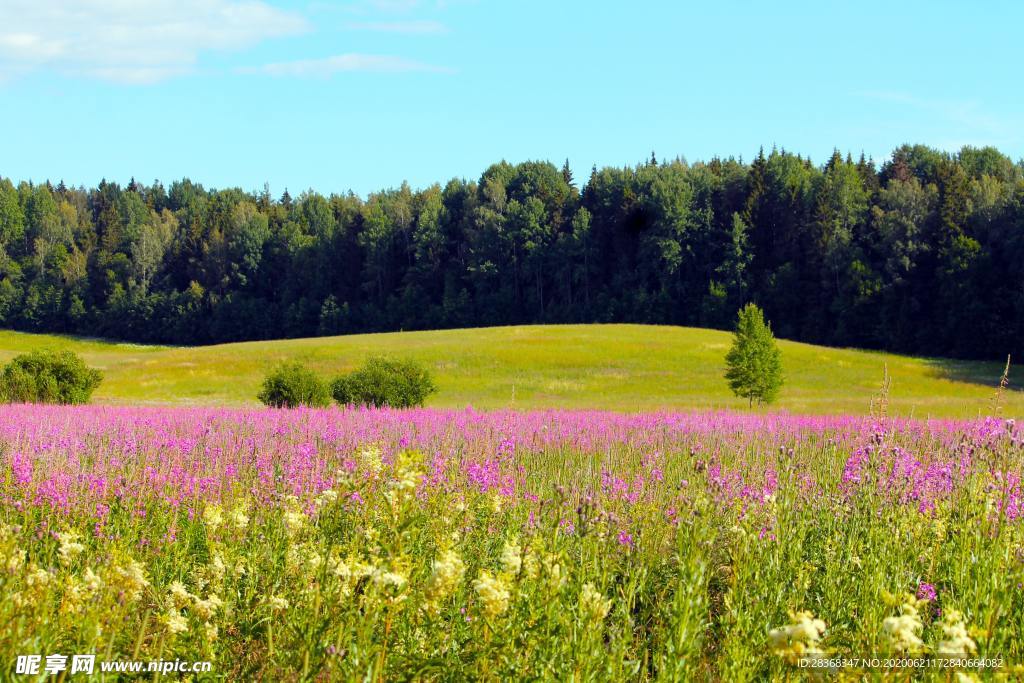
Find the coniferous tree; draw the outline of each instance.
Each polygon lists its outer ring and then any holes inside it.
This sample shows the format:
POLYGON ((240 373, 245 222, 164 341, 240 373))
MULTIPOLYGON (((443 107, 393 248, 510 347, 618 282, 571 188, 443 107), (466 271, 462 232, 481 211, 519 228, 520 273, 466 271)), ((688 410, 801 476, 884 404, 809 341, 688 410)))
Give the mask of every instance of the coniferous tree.
POLYGON ((187 344, 323 334, 508 324, 625 322, 726 327, 743 301, 757 300, 781 336, 812 342, 981 359, 1024 354, 1024 162, 1014 162, 994 148, 964 148, 955 155, 919 145, 905 145, 877 168, 870 158, 836 153, 824 166, 776 147, 747 163, 733 158, 687 163, 682 157, 645 158, 633 167, 592 168, 588 178, 576 180, 571 168, 538 161, 494 163, 476 181, 459 179, 417 191, 406 186, 359 197, 352 193, 271 197, 270 190, 208 189, 185 178, 166 187, 132 180, 124 187, 104 181, 93 189, 0 179, 0 324, 17 329, 115 337, 134 341, 187 344))
POLYGON ((575 188, 573 174, 570 167, 568 158, 566 158, 563 166, 561 172, 565 184, 571 188, 575 188))
POLYGON ((760 403, 770 403, 774 401, 783 383, 781 356, 769 324, 765 323, 761 309, 754 304, 749 303, 739 311, 733 346, 726 355, 727 369, 725 376, 734 395, 748 399, 750 406, 756 400, 760 403))

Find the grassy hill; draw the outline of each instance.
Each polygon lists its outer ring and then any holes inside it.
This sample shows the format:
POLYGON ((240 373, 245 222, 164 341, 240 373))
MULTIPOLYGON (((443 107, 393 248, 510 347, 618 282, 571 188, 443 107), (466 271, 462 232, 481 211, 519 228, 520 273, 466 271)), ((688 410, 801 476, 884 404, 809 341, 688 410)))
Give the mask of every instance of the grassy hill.
MULTIPOLYGON (((159 347, 0 331, 0 362, 31 348, 72 348, 105 373, 105 379, 94 398, 96 402, 119 404, 252 404, 264 372, 283 359, 300 359, 328 376, 352 368, 372 353, 382 352, 417 358, 433 369, 440 391, 428 403, 441 407, 594 408, 625 410, 668 408, 746 408, 746 402, 731 396, 722 376, 730 334, 715 330, 643 325, 571 325, 563 326, 529 326, 379 334, 228 344, 203 347, 159 347)), ((865 413, 878 390, 885 363, 892 378, 890 414, 971 417, 987 412, 1002 368, 999 364, 915 358, 781 341, 787 383, 775 408, 806 413, 865 413)), ((1004 402, 1005 414, 1024 415, 1024 392, 1009 391, 1004 402)))

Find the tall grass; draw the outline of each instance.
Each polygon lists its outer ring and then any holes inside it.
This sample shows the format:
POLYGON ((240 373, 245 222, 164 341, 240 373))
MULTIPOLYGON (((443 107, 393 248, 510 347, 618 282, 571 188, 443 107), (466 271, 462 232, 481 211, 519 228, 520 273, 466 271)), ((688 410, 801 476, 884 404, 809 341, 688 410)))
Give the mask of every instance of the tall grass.
MULTIPOLYGON (((235 680, 760 680, 804 677, 799 660, 826 663, 829 658, 956 653, 1002 659, 1007 676, 1024 660, 1024 535, 1020 479, 1024 439, 1010 419, 961 422, 698 413, 494 412, 415 410, 291 411, 11 407, 0 407, 0 657, 7 668, 18 654, 89 651, 108 658, 211 659, 214 676, 235 680)), ((896 673, 946 681, 947 670, 896 673)))

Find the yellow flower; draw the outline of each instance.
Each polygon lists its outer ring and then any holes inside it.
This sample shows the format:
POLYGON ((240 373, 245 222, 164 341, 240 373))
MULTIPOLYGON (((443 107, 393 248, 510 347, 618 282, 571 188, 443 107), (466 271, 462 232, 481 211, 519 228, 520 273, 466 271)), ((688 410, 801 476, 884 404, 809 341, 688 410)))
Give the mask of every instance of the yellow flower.
POLYGON ((887 617, 883 622, 883 629, 888 633, 891 648, 898 653, 916 653, 922 649, 923 643, 919 635, 924 627, 917 609, 928 601, 917 599, 914 595, 906 594, 896 616, 887 617))
POLYGON ((404 600, 405 596, 401 595, 408 582, 406 576, 399 571, 382 567, 376 567, 370 577, 371 583, 383 592, 387 600, 391 602, 399 602, 404 600))
POLYGON ((220 553, 214 553, 213 557, 208 567, 209 575, 216 581, 222 581, 226 570, 225 563, 220 553))
POLYGON ((511 596, 507 586, 503 580, 487 571, 483 570, 474 582, 474 588, 480 600, 482 613, 488 618, 492 619, 504 613, 508 608, 511 596))
POLYGON ((331 489, 326 489, 320 493, 315 502, 318 507, 321 507, 337 501, 338 496, 337 492, 331 489))
POLYGON ((963 615, 957 610, 951 609, 945 612, 941 625, 944 637, 937 647, 937 654, 948 657, 973 655, 977 650, 977 644, 970 636, 963 620, 963 615))
POLYGON ((387 499, 394 504, 409 499, 415 492, 423 475, 420 465, 423 457, 418 451, 404 451, 398 455, 394 467, 393 478, 388 483, 389 490, 386 494, 387 499))
POLYGON ((523 562, 523 570, 526 577, 532 581, 537 579, 540 575, 542 564, 540 553, 537 547, 533 546, 527 553, 523 562))
POLYGON ((24 551, 15 550, 7 559, 5 566, 6 571, 11 574, 16 574, 25 564, 27 553, 24 551))
POLYGON ((356 458, 358 466, 368 473, 375 476, 381 472, 383 468, 382 453, 381 448, 375 444, 371 444, 362 448, 357 454, 356 458))
POLYGON ((328 568, 329 572, 340 579, 344 583, 349 581, 353 574, 352 567, 346 560, 342 559, 340 555, 335 553, 328 558, 328 568))
POLYGON ((174 581, 169 585, 168 590, 172 604, 177 608, 181 608, 190 604, 194 599, 192 595, 180 581, 174 581))
POLYGON ((82 543, 78 542, 79 538, 78 534, 73 531, 68 531, 58 534, 58 538, 61 544, 58 550, 59 559, 61 564, 65 566, 69 565, 73 560, 76 557, 84 551, 85 547, 82 543))
POLYGON ((522 566, 522 558, 521 551, 517 543, 513 542, 506 542, 501 555, 501 563, 504 571, 510 575, 514 576, 518 575, 522 566))
POLYGON ((499 494, 492 492, 489 497, 489 502, 491 510, 493 513, 497 514, 501 512, 503 505, 503 499, 499 494))
POLYGON ((425 595, 428 609, 436 611, 440 602, 454 593, 463 579, 465 572, 465 565, 459 556, 452 550, 447 550, 440 554, 438 558, 433 562, 433 571, 425 586, 425 595))
POLYGON ((307 571, 314 572, 323 564, 323 558, 311 544, 305 543, 289 546, 286 557, 286 565, 291 572, 300 574, 307 571))
POLYGON ((825 654, 818 646, 826 631, 826 624, 820 619, 815 618, 810 611, 789 612, 790 621, 788 625, 770 630, 768 635, 770 645, 774 653, 792 663, 798 659, 808 657, 816 658, 825 654))
POLYGON ((553 591, 559 591, 564 587, 567 581, 567 577, 563 571, 562 567, 558 560, 558 556, 554 554, 548 554, 543 561, 543 567, 546 577, 546 582, 549 589, 553 591))
POLYGON ((605 599, 604 595, 600 592, 590 583, 585 583, 582 588, 579 600, 579 607, 581 616, 587 621, 591 623, 598 624, 604 620, 610 609, 613 602, 609 599, 605 599))
POLYGON ((223 524, 224 519, 222 510, 220 506, 211 504, 206 506, 203 512, 203 519, 206 524, 211 530, 215 530, 223 524))
POLYGON ((86 597, 86 592, 83 588, 81 581, 73 576, 67 577, 66 587, 60 607, 61 613, 74 614, 79 611, 86 597))
POLYGON ((111 582, 113 587, 121 591, 126 601, 133 602, 140 598, 143 589, 150 585, 146 576, 144 567, 134 559, 129 559, 125 566, 114 566, 111 582))
POLYGON ((217 610, 223 605, 223 601, 213 592, 204 600, 195 599, 194 608, 196 614, 200 617, 207 620, 214 616, 217 610))
POLYGON ((103 583, 99 576, 95 574, 91 568, 86 568, 82 578, 83 585, 89 593, 94 594, 98 592, 102 586, 103 583))
POLYGON ((26 577, 26 585, 30 588, 42 587, 48 584, 51 578, 51 574, 44 569, 36 567, 37 568, 32 569, 26 577))
POLYGON ((307 521, 307 517, 302 511, 295 509, 289 509, 283 513, 283 519, 287 531, 290 536, 296 534, 303 528, 307 521))
POLYGON ((242 529, 248 526, 250 519, 248 516, 244 507, 238 507, 232 512, 231 521, 236 528, 242 529))

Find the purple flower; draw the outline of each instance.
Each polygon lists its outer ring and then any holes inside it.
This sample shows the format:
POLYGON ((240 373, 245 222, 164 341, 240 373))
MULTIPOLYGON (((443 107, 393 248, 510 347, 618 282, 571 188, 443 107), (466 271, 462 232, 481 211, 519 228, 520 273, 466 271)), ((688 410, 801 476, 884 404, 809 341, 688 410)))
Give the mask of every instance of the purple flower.
POLYGON ((920 582, 916 594, 917 598, 922 600, 935 601, 937 597, 937 592, 935 586, 932 584, 924 582, 920 582))

